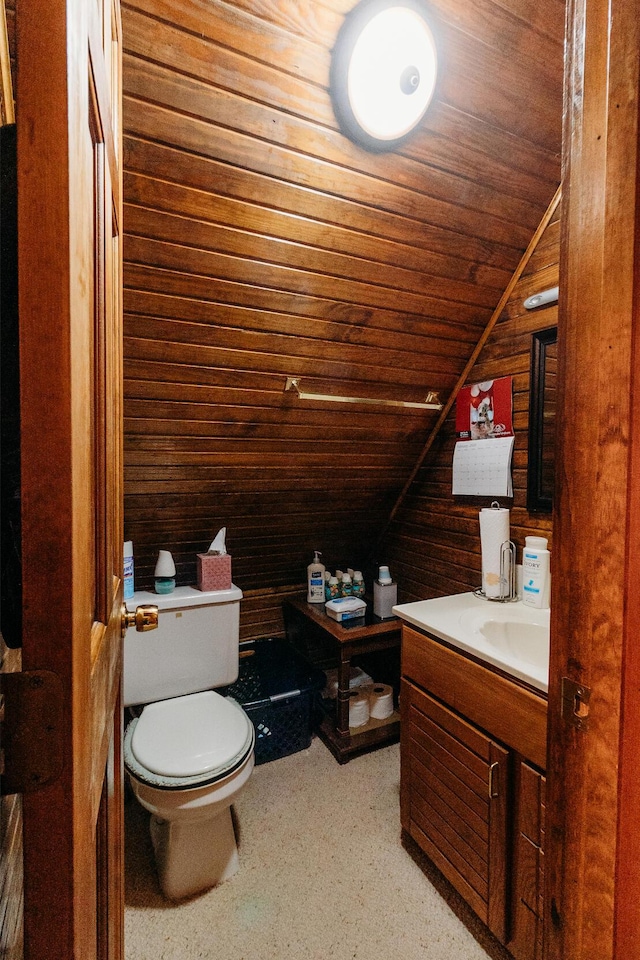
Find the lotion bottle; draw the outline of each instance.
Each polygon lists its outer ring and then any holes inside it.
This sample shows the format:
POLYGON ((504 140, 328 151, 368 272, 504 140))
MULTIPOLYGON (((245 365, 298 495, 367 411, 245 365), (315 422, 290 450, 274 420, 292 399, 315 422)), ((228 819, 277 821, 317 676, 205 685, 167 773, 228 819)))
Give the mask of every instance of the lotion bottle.
POLYGON ((307 566, 307 583, 308 587, 307 602, 312 603, 325 603, 325 567, 318 558, 320 551, 314 550, 314 560, 307 566))
POLYGON ((523 552, 523 558, 522 571, 523 575, 522 602, 528 606, 545 609, 549 607, 550 587, 550 553, 547 547, 548 539, 540 537, 530 536, 525 538, 525 546, 523 552))

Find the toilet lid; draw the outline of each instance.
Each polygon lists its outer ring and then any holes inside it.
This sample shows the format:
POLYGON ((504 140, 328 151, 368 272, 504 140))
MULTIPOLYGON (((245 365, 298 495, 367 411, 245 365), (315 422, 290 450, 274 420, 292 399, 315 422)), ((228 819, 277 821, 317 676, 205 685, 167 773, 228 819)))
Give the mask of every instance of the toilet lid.
POLYGON ((232 699, 227 699, 211 690, 158 702, 147 705, 138 719, 131 738, 131 752, 140 765, 155 774, 167 777, 191 777, 209 773, 219 768, 226 768, 247 751, 247 739, 252 741, 250 720, 240 706, 232 699))

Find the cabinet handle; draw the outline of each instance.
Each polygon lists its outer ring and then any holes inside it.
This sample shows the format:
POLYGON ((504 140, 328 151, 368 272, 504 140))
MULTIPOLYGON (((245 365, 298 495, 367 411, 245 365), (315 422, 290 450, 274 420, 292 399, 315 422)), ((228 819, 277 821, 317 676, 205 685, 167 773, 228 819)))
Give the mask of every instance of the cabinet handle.
POLYGON ((488 781, 488 791, 490 800, 499 796, 498 783, 498 775, 499 761, 495 761, 490 765, 488 781))

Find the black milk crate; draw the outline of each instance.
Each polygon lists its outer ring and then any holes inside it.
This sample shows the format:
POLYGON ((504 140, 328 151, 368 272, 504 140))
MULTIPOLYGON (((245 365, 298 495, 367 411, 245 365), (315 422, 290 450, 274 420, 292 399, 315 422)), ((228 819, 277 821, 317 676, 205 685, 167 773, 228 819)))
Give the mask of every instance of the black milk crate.
POLYGON ((267 638, 240 643, 240 666, 238 680, 225 691, 241 704, 254 725, 256 738, 255 751, 255 763, 260 764, 292 754, 310 746, 312 735, 312 719, 315 706, 326 680, 325 674, 302 657, 288 641, 277 638, 267 638))

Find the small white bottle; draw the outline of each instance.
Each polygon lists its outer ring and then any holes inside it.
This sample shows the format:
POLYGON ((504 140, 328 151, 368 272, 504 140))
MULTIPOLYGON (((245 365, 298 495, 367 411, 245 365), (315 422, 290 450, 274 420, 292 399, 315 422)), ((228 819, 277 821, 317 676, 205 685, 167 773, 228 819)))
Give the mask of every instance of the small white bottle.
POLYGON ((325 601, 328 601, 332 598, 330 590, 330 582, 332 578, 332 575, 330 571, 325 569, 324 580, 324 591, 325 601))
POLYGON ((351 576, 348 572, 343 574, 341 584, 341 597, 348 597, 353 595, 353 585, 351 576))
POLYGON ((325 603, 325 567, 317 557, 322 554, 320 551, 314 550, 314 560, 307 566, 307 581, 308 587, 307 602, 312 603, 325 603))
POLYGON ((332 600, 341 597, 340 584, 336 576, 332 576, 329 581, 328 585, 325 589, 325 596, 327 600, 332 600))
POLYGON ((546 538, 530 536, 525 538, 525 546, 523 552, 522 574, 523 572, 522 602, 526 605, 537 608, 545 609, 549 607, 550 587, 550 553, 547 547, 548 542, 546 538))
POLYGON ((353 596, 360 597, 358 598, 364 599, 365 591, 365 587, 362 572, 356 569, 353 576, 353 596))

